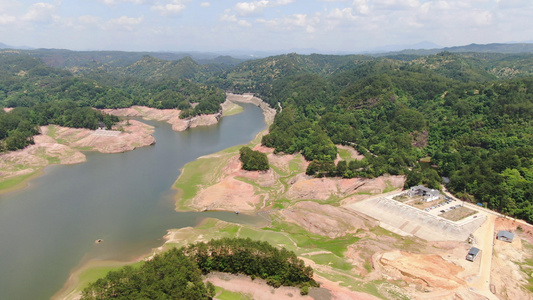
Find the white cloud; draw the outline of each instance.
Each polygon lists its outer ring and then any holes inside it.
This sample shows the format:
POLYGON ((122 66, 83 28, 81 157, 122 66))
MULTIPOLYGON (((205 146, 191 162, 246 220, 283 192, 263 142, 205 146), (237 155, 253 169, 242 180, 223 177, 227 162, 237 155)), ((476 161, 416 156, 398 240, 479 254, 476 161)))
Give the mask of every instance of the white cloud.
POLYGON ((236 15, 232 14, 231 15, 231 10, 227 9, 224 13, 220 19, 222 21, 232 22, 236 22, 238 21, 236 15))
POLYGON ((9 15, 5 14, 1 14, 3 15, 0 15, 0 25, 6 25, 12 23, 14 23, 16 21, 16 17, 14 16, 9 15))
POLYGON ((108 5, 114 5, 122 3, 130 3, 138 5, 152 2, 154 1, 150 0, 98 0, 98 1, 108 5))
POLYGON ((246 27, 250 27, 251 25, 252 24, 245 20, 240 20, 236 23, 240 26, 246 27))
POLYGON ((102 18, 96 16, 90 15, 85 15, 78 17, 78 19, 79 23, 86 24, 86 25, 97 24, 102 23, 102 18))
POLYGON ((238 15, 243 16, 258 14, 262 12, 269 4, 269 1, 263 0, 262 1, 244 2, 240 2, 236 4, 234 8, 238 15))
POLYGON ((261 0, 262 1, 243 2, 239 2, 234 6, 234 10, 236 11, 239 16, 245 16, 256 15, 261 14, 264 10, 266 8, 280 6, 288 5, 289 4, 294 3, 294 0, 279 0, 275 1, 261 0))
POLYGON ((162 15, 164 16, 173 15, 177 15, 181 13, 186 7, 184 4, 178 3, 166 3, 168 4, 160 5, 162 4, 152 6, 151 9, 158 12, 162 15))
POLYGON ((345 8, 343 9, 335 8, 326 16, 331 19, 335 19, 341 21, 345 20, 352 21, 356 20, 357 18, 353 13, 352 8, 345 8))
POLYGON ((211 4, 208 2, 203 2, 199 5, 202 7, 210 7, 211 4))
POLYGON ((109 20, 107 23, 108 27, 115 28, 121 28, 127 30, 134 30, 134 27, 142 23, 144 19, 144 17, 132 18, 134 17, 121 16, 121 17, 109 20))
POLYGON ((23 15, 21 19, 24 21, 34 22, 38 22, 43 23, 52 21, 54 18, 55 7, 53 4, 41 2, 37 2, 39 3, 32 4, 29 9, 27 13, 23 15))
POLYGON ((361 14, 368 14, 369 12, 370 6, 369 8, 368 0, 354 0, 353 3, 354 8, 361 14))

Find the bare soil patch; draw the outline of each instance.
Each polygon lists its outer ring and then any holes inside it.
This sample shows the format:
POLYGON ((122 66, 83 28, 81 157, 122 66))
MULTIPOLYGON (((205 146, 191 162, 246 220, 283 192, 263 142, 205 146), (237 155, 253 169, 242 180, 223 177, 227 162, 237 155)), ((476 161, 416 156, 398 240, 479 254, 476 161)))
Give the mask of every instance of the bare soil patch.
POLYGON ((154 144, 155 140, 151 134, 154 130, 151 126, 132 120, 129 125, 122 123, 118 124, 115 129, 122 129, 124 132, 117 136, 96 136, 92 134, 94 131, 86 129, 70 128, 52 125, 40 127, 41 134, 34 136, 34 140, 35 144, 20 150, 0 154, 0 180, 3 180, 14 177, 32 173, 39 169, 51 164, 74 164, 86 161, 85 155, 79 151, 84 150, 98 151, 104 153, 115 153, 128 151, 140 147, 154 144))
POLYGON ((491 272, 491 284, 493 284, 496 291, 496 295, 501 299, 533 299, 533 294, 526 288, 533 273, 533 266, 531 263, 533 256, 533 247, 529 240, 531 240, 531 230, 533 226, 524 224, 511 219, 503 218, 497 218, 495 222, 495 232, 502 230, 506 230, 515 233, 515 237, 512 243, 502 241, 495 239, 494 244, 491 272), (520 226, 522 230, 517 229, 520 226))
POLYGON ((284 300, 303 299, 314 299, 309 296, 304 296, 300 295, 300 289, 295 287, 287 287, 283 286, 278 288, 274 288, 266 284, 265 280, 259 279, 252 280, 249 276, 228 274, 224 273, 212 272, 207 275, 204 280, 212 283, 216 286, 220 287, 226 290, 242 294, 243 298, 247 296, 251 298, 244 298, 243 299, 269 300, 274 299, 284 300))
POLYGON ((254 211, 263 206, 266 195, 260 193, 252 184, 245 182, 247 180, 263 187, 269 187, 277 181, 277 175, 273 170, 263 171, 248 171, 242 170, 242 164, 237 156, 233 156, 224 167, 219 178, 216 178, 216 183, 210 186, 203 188, 192 201, 192 206, 199 210, 223 210, 245 212, 254 211), (243 178, 244 180, 239 180, 236 178, 243 178))
POLYGON ((251 103, 261 108, 265 117, 266 124, 272 124, 276 114, 276 110, 272 108, 265 102, 259 98, 256 97, 252 94, 244 94, 240 95, 238 94, 226 93, 226 97, 227 101, 236 102, 247 103, 251 103))
POLYGON ((477 213, 477 212, 473 210, 463 206, 460 206, 455 209, 449 210, 439 216, 455 222, 466 218, 477 213))
POLYGON ((457 275, 464 270, 462 267, 447 261, 438 255, 416 254, 396 250, 377 255, 374 259, 375 265, 382 269, 382 272, 407 282, 411 282, 418 285, 427 287, 451 290, 459 288, 467 283, 457 275))
POLYGON ((282 211, 286 221, 294 223, 313 233, 333 238, 355 233, 359 229, 368 229, 368 227, 375 226, 373 222, 363 216, 341 207, 336 207, 329 205, 322 205, 315 202, 307 201, 297 202, 294 206, 282 211))
MULTIPOLYGON (((382 176, 374 179, 356 178, 351 179, 329 178, 313 178, 301 173, 292 179, 290 183, 291 185, 286 195, 290 200, 320 200, 324 201, 334 197, 344 198, 354 194, 379 194, 391 190, 399 189, 404 186, 405 176, 382 176)), ((344 199, 343 203, 347 201, 354 201, 354 199, 344 199)), ((368 197, 357 197, 357 200, 368 197)))
POLYGON ((176 109, 159 109, 142 106, 133 106, 129 108, 117 109, 104 109, 103 112, 113 115, 125 117, 141 117, 145 119, 166 122, 172 125, 173 130, 177 131, 181 131, 200 126, 209 126, 217 123, 222 114, 222 111, 216 114, 202 115, 180 120, 179 114, 180 116, 181 111, 176 109))

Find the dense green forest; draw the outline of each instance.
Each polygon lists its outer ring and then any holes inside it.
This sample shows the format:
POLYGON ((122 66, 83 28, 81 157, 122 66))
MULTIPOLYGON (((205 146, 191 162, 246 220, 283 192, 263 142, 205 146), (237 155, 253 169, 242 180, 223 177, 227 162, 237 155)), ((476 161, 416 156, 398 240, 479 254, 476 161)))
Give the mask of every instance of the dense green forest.
POLYGON ((242 167, 244 170, 255 171, 265 171, 269 169, 269 164, 268 159, 266 154, 259 151, 255 151, 246 146, 241 148, 239 152, 240 154, 240 160, 243 164, 242 167))
POLYGON ((307 65, 304 60, 313 60, 312 56, 301 57, 293 54, 244 63, 226 76, 233 79, 235 90, 254 91, 274 107, 279 103, 283 109, 276 117, 269 134, 263 137, 262 143, 284 153, 300 152, 311 162, 306 174, 318 176, 374 177, 386 174, 407 174, 407 186, 425 184, 433 188, 440 188, 442 176, 450 178, 449 189, 463 199, 486 204, 489 208, 533 222, 533 85, 532 69, 533 56, 529 54, 456 54, 444 52, 436 55, 369 59, 361 56, 337 57, 323 57, 307 65), (361 161, 342 161, 335 165, 336 151, 335 144, 351 145, 366 157, 361 161), (421 167, 419 160, 426 157, 430 158, 432 167, 421 167), (260 74, 269 70, 271 77, 254 78, 256 68, 260 74), (321 59, 331 59, 330 64, 321 64, 321 59), (324 67, 317 71, 316 64, 324 67), (249 70, 248 77, 242 70, 249 70), (342 67, 335 66, 342 61, 342 67))
POLYGON ((127 266, 117 271, 111 271, 106 276, 89 285, 83 292, 82 299, 106 299, 110 298, 123 299, 210 299, 214 294, 214 287, 211 283, 204 284, 200 275, 215 271, 237 274, 244 274, 265 279, 271 286, 298 286, 304 288, 319 286, 312 278, 313 272, 311 268, 304 265, 303 261, 297 258, 294 252, 276 248, 265 242, 236 238, 225 238, 218 240, 212 240, 206 243, 201 242, 180 248, 174 248, 167 252, 157 255, 137 268, 127 266))
POLYGON ((116 121, 89 108, 116 108, 136 105, 183 110, 182 117, 219 111, 225 92, 253 92, 279 111, 268 135, 263 137, 262 143, 284 153, 300 152, 310 163, 307 173, 314 176, 373 177, 388 174, 407 175, 407 185, 424 184, 434 188, 440 188, 442 177, 449 177, 450 183, 446 186, 458 196, 469 201, 485 203, 489 208, 533 222, 533 54, 522 53, 514 47, 493 44, 490 51, 475 52, 479 45, 470 45, 465 53, 445 52, 423 56, 412 53, 395 53, 377 57, 366 55, 308 55, 288 54, 247 61, 232 67, 237 61, 225 57, 218 61, 227 63, 199 63, 187 57, 183 58, 121 53, 71 53, 9 50, 0 52, 0 107, 17 107, 9 113, 0 112, 0 130, 2 150, 19 149, 30 143, 37 125, 56 124, 67 126, 94 128, 96 122, 105 122, 108 126, 116 121), (336 144, 351 145, 366 157, 362 160, 334 163, 337 153, 336 144), (430 161, 429 166, 419 164, 422 158, 430 161), (506 53, 487 53, 499 49, 506 53))
POLYGON ((32 136, 38 133, 38 126, 53 124, 70 127, 96 129, 100 122, 105 123, 109 129, 119 119, 103 114, 91 108, 120 108, 141 105, 163 109, 182 109, 181 117, 185 118, 201 114, 217 113, 221 109, 220 105, 225 99, 224 91, 215 85, 200 83, 201 79, 194 75, 201 73, 205 77, 216 72, 221 72, 222 67, 212 70, 207 66, 200 65, 188 58, 169 63, 155 58, 143 57, 132 65, 106 69, 99 65, 94 68, 87 68, 82 72, 75 68, 74 72, 64 69, 53 68, 27 53, 15 51, 0 52, 0 107, 16 108, 9 113, 0 112, 0 151, 21 149, 33 142, 32 136), (154 76, 147 76, 151 72, 154 76))

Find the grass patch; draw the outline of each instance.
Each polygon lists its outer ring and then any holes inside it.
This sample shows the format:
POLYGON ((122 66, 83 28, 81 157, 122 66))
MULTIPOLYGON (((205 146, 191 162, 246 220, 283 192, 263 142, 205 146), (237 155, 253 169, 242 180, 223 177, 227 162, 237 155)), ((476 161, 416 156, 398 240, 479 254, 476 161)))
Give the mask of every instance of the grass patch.
POLYGON ((333 254, 329 254, 323 253, 325 254, 318 254, 309 256, 309 258, 315 262, 316 263, 322 265, 326 265, 331 267, 335 269, 341 269, 339 270, 349 271, 353 268, 352 264, 347 262, 343 259, 333 254))
POLYGON ((355 160, 352 156, 350 151, 346 149, 338 148, 337 147, 338 153, 341 159, 346 161, 348 162, 354 160, 355 160))
POLYGON ((386 193, 396 190, 396 187, 393 186, 391 182, 387 180, 385 184, 386 184, 385 188, 383 192, 384 193, 386 193))
POLYGON ((31 173, 6 179, 1 182, 0 183, 0 193, 3 193, 11 191, 16 189, 21 188, 30 180, 38 175, 39 175, 43 172, 41 171, 36 171, 31 173))
POLYGON ((48 136, 49 136, 55 139, 57 135, 57 129, 55 125, 49 125, 48 128, 48 136))
POLYGON ((222 167, 226 162, 229 157, 210 157, 198 159, 185 165, 180 176, 173 186, 180 191, 178 194, 178 198, 176 202, 176 207, 179 209, 186 209, 186 201, 190 200, 195 197, 202 185, 208 185, 213 184, 222 167))
POLYGON ((328 251, 342 258, 348 246, 354 244, 361 239, 350 235, 333 239, 308 232, 304 229, 294 224, 286 223, 279 223, 270 228, 266 228, 264 229, 278 232, 282 231, 288 233, 296 242, 298 247, 304 249, 320 249, 328 251))
POLYGON ((229 116, 238 114, 243 112, 244 110, 244 108, 238 104, 232 103, 230 107, 225 111, 224 110, 223 116, 229 116))
MULTIPOLYGON (((104 277, 111 271, 115 271, 120 269, 124 266, 120 265, 121 266, 108 266, 96 267, 88 269, 82 272, 79 277, 79 283, 77 287, 82 290, 86 287, 91 283, 99 279, 104 277)), ((140 268, 145 261, 141 261, 131 264, 127 264, 134 268, 140 268)))
POLYGON ((253 300, 253 299, 252 295, 238 292, 234 292, 226 290, 220 287, 215 286, 215 290, 216 294, 215 298, 217 299, 224 300, 230 300, 241 299, 243 300, 248 299, 253 300))
POLYGON ((458 221, 473 215, 477 213, 476 211, 463 206, 460 206, 455 209, 446 211, 446 212, 441 214, 440 216, 449 220, 454 221, 458 221))

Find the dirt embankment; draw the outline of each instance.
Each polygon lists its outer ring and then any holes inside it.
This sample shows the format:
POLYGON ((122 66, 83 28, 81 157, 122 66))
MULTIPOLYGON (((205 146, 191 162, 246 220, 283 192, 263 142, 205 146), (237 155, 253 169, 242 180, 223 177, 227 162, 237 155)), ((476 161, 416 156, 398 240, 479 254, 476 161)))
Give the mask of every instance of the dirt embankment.
POLYGON ((156 140, 152 137, 153 127, 133 120, 128 123, 120 123, 113 129, 121 129, 121 131, 115 130, 110 131, 69 128, 54 125, 44 126, 40 128, 41 134, 34 136, 34 140, 35 144, 20 150, 2 154, 0 154, 0 180, 4 180, 12 177, 30 174, 41 168, 51 164, 72 164, 84 162, 86 160, 85 156, 80 150, 96 151, 104 153, 116 153, 128 151, 140 147, 154 144, 156 140))
POLYGON ((358 178, 349 179, 331 178, 314 178, 300 173, 289 182, 291 185, 287 194, 287 197, 292 200, 301 200, 308 199, 321 200, 325 201, 333 197, 344 198, 353 195, 350 201, 354 201, 367 198, 369 194, 380 194, 388 191, 402 188, 405 181, 405 176, 382 176, 374 179, 358 178))
POLYGON ((232 109, 232 103, 240 102, 243 103, 251 103, 260 107, 265 115, 265 119, 268 124, 272 124, 276 111, 268 106, 265 102, 258 98, 247 94, 239 95, 228 93, 226 96, 226 101, 221 105, 222 109, 221 111, 215 114, 206 114, 183 119, 179 117, 181 111, 176 109, 159 109, 142 106, 133 106, 129 108, 117 109, 103 109, 102 111, 109 114, 124 117, 141 117, 145 119, 166 122, 172 125, 172 129, 176 131, 184 131, 190 128, 213 125, 218 123, 219 119, 222 117, 225 110, 232 109))
POLYGON ((341 207, 337 207, 329 205, 323 205, 310 201, 301 201, 283 211, 283 215, 286 221, 294 223, 312 233, 334 238, 344 236, 348 234, 353 234, 360 229, 366 230, 370 227, 376 226, 377 224, 364 216, 360 215, 341 207))
POLYGON ((375 266, 387 275, 423 286, 433 288, 453 290, 465 285, 467 283, 457 275, 463 271, 462 267, 447 261, 438 255, 420 254, 415 254, 397 250, 377 255, 374 259, 375 266))
POLYGON ((239 156, 233 156, 222 170, 222 173, 215 184, 202 189, 192 201, 192 207, 197 210, 216 210, 239 211, 245 212, 254 211, 263 206, 263 202, 266 197, 265 194, 258 193, 252 184, 247 182, 252 181, 259 186, 268 187, 277 181, 277 174, 272 170, 264 171, 248 171, 242 170, 242 164, 239 159, 239 156))
POLYGON ((276 110, 270 107, 267 103, 251 94, 246 93, 241 95, 239 94, 226 93, 226 97, 227 101, 236 102, 247 103, 251 103, 261 108, 265 117, 266 124, 272 124, 276 114, 276 110))
POLYGON ((133 106, 129 108, 117 109, 104 109, 103 112, 113 115, 123 117, 141 117, 145 119, 166 122, 172 125, 172 129, 176 131, 184 131, 190 128, 194 128, 200 126, 207 126, 217 124, 223 112, 220 112, 215 114, 201 115, 181 120, 179 116, 182 111, 174 109, 159 109, 142 106, 133 106))

